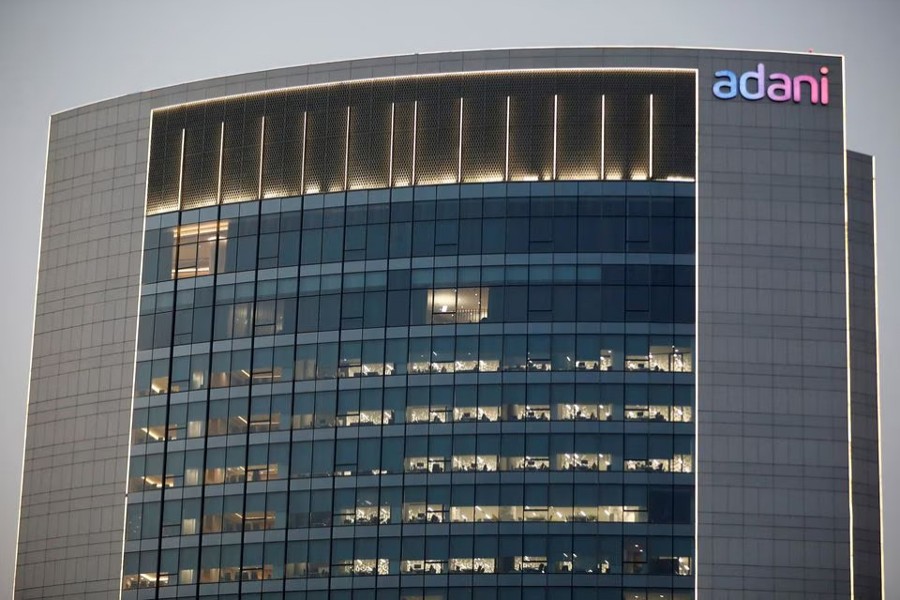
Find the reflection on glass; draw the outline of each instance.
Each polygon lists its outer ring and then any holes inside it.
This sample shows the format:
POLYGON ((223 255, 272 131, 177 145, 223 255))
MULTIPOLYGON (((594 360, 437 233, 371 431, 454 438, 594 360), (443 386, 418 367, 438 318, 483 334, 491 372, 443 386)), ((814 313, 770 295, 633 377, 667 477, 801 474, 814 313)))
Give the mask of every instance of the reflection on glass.
POLYGON ((406 414, 407 423, 444 423, 449 422, 450 414, 450 410, 445 407, 423 407, 408 407, 406 414))
POLYGON ((513 563, 514 567, 514 571, 525 573, 545 573, 547 565, 547 556, 529 556, 527 555, 514 557, 513 563))
POLYGON ((449 562, 449 569, 451 573, 462 573, 466 574, 479 573, 495 573, 495 559, 491 558, 451 558, 449 562))
POLYGON ((243 526, 245 531, 252 531, 265 530, 274 528, 276 516, 274 511, 255 511, 246 513, 243 518, 243 526))
POLYGON ((598 356, 588 357, 577 356, 574 367, 576 371, 609 371, 614 369, 614 355, 612 349, 601 349, 598 356))
POLYGON ((549 405, 533 405, 529 404, 521 405, 511 404, 513 405, 506 405, 507 413, 507 420, 516 421, 550 421, 550 410, 549 405))
MULTIPOLYGON (((415 560, 403 560, 400 564, 400 571, 404 574, 442 574, 447 572, 446 561, 433 559, 425 560, 417 559, 415 560)), ((421 596, 416 597, 421 599, 421 596)))
POLYGON ((152 588, 159 586, 166 586, 170 585, 170 574, 160 573, 158 576, 156 572, 151 573, 147 572, 130 575, 126 575, 123 579, 123 590, 130 590, 152 588))
POLYGON ((333 573, 337 576, 349 576, 356 575, 360 576, 385 575, 389 573, 389 559, 358 559, 343 561, 334 565, 333 573))
POLYGON ((554 470, 583 471, 608 471, 611 466, 612 458, 609 454, 577 453, 563 453, 555 456, 554 465, 554 470))
MULTIPOLYGON (((352 412, 342 415, 336 415, 336 426, 355 426, 378 425, 387 425, 393 423, 393 410, 362 410, 357 412, 352 412)), ((300 415, 295 415, 296 420, 300 415)))
POLYGON ((393 375, 393 365, 380 362, 372 362, 362 363, 359 359, 345 358, 341 358, 338 365, 337 377, 342 378, 348 378, 378 376, 393 375))
POLYGON ((440 523, 445 521, 445 515, 443 505, 439 504, 419 502, 413 502, 411 503, 404 503, 403 508, 403 522, 408 523, 440 523))
POLYGON ((496 471, 498 466, 498 459, 496 455, 454 455, 451 462, 452 470, 457 471, 467 472, 471 471, 490 472, 496 471))
POLYGON ((671 459, 661 458, 639 459, 629 459, 624 461, 624 471, 670 472, 683 473, 688 473, 692 472, 692 456, 688 455, 676 455, 671 459))
POLYGON ((605 421, 612 420, 612 406, 601 404, 582 404, 566 403, 556 405, 556 409, 554 413, 554 418, 558 420, 597 421, 605 421))
POLYGON ((482 408, 470 407, 457 407, 453 409, 453 420, 456 422, 493 422, 499 420, 500 411, 498 407, 486 407, 482 408))
POLYGON ((175 228, 175 242, 178 252, 177 263, 171 274, 172 279, 179 278, 195 277, 213 274, 215 267, 216 247, 219 246, 220 252, 224 256, 228 230, 228 222, 209 221, 207 222, 183 225, 175 228))
POLYGON ((478 323, 488 318, 489 288, 446 288, 429 290, 427 309, 432 324, 470 323, 478 323))
POLYGON ((550 462, 549 457, 528 456, 500 457, 500 470, 515 471, 548 471, 550 468, 550 462))
POLYGON ((692 408, 689 406, 678 406, 674 407, 662 405, 650 405, 626 404, 624 414, 626 420, 656 421, 661 422, 692 422, 692 408))

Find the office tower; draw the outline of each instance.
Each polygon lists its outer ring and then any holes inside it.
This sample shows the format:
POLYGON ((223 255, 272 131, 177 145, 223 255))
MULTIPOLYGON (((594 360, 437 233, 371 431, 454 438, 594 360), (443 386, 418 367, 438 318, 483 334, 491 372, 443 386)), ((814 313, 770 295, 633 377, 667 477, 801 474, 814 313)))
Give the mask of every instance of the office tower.
POLYGON ((690 598, 880 598, 881 584, 873 159, 845 149, 842 57, 829 55, 660 48, 572 48, 427 54, 314 65, 228 77, 140 93, 60 113, 51 120, 16 587, 17 598, 153 598, 204 597, 307 600, 686 600, 690 598))

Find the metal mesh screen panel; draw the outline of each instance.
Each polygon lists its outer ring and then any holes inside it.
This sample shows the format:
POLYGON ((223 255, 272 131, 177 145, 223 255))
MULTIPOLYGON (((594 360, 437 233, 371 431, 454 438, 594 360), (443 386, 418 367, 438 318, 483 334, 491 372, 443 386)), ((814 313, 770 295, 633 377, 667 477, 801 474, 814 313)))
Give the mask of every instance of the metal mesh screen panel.
POLYGON ((549 180, 553 174, 554 110, 555 79, 529 75, 514 77, 509 87, 509 108, 508 181, 522 181, 549 180))
POLYGON ((406 186, 411 185, 413 168, 413 152, 414 120, 417 111, 415 103, 415 82, 405 81, 397 84, 395 91, 393 126, 391 181, 392 186, 406 186))
POLYGON ((262 97, 247 97, 243 103, 226 104, 222 180, 222 201, 226 203, 256 199, 258 195, 261 130, 264 102, 262 97))
POLYGON ((262 196, 270 198, 290 195, 285 186, 288 170, 294 167, 286 161, 286 97, 284 92, 271 94, 266 97, 265 114, 265 128, 263 153, 262 196))
POLYGON ((178 210, 178 192, 180 171, 182 131, 184 124, 184 109, 174 109, 154 114, 150 143, 150 151, 148 171, 147 204, 146 209, 149 214, 178 210))
POLYGON ((147 212, 151 214, 224 202, 342 190, 443 183, 464 182, 543 180, 553 178, 554 164, 558 180, 588 180, 600 178, 617 179, 693 179, 695 158, 695 84, 694 73, 652 70, 579 71, 549 70, 392 78, 283 90, 160 109, 154 115, 148 175, 147 212), (654 97, 651 174, 650 94, 654 97), (184 166, 181 161, 182 128, 184 132, 184 166))
MULTIPOLYGON (((306 109, 306 95, 300 94, 286 94, 283 136, 283 175, 284 179, 281 185, 285 196, 293 196, 302 194, 301 184, 304 143, 304 130, 303 113, 306 109)), ((278 186, 277 182, 272 182, 272 186, 278 186)))
POLYGON ((390 156, 390 128, 392 87, 367 83, 352 86, 349 92, 351 105, 348 162, 348 189, 365 189, 389 187, 388 177, 390 156))
POLYGON ((503 81, 490 76, 480 75, 464 79, 462 86, 462 94, 465 100, 465 108, 463 118, 462 171, 462 182, 479 182, 502 181, 504 177, 505 164, 505 124, 507 87, 503 81))
POLYGON ((187 111, 185 122, 185 143, 181 209, 189 209, 218 204, 218 188, 219 160, 221 140, 221 125, 224 107, 221 102, 193 108, 187 111))
POLYGON ((651 83, 647 78, 635 77, 627 75, 618 75, 609 78, 608 83, 604 88, 609 90, 606 94, 606 130, 605 157, 606 179, 645 179, 649 178, 650 162, 650 126, 649 122, 651 83))
POLYGON ((456 183, 458 172, 459 105, 460 93, 458 80, 442 78, 430 78, 418 80, 418 112, 416 155, 416 185, 456 183))
POLYGON ((557 178, 564 180, 595 180, 600 178, 602 139, 602 121, 603 93, 597 93, 596 84, 596 76, 577 74, 563 74, 558 77, 557 90, 558 96, 557 119, 557 178))
POLYGON ((654 90, 654 116, 653 179, 675 178, 682 179, 694 178, 695 162, 696 124, 695 98, 692 78, 673 76, 665 77, 666 84, 661 91, 654 90))

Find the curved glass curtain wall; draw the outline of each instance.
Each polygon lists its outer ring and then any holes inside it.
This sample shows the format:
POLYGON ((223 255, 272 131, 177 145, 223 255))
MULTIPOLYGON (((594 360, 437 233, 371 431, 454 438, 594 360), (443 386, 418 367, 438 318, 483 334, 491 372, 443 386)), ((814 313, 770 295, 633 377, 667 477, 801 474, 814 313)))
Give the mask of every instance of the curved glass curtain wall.
POLYGON ((693 595, 693 484, 694 185, 669 182, 571 182, 452 185, 315 195, 209 207, 147 217, 123 580, 124 597, 218 596, 223 598, 360 599, 687 599, 693 595))

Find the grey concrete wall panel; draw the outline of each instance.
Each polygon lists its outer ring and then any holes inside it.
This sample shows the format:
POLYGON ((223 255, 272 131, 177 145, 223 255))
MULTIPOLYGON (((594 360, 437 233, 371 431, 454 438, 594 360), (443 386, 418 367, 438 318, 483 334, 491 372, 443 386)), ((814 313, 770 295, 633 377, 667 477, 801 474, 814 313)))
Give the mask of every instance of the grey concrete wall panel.
MULTIPOLYGON (((392 57, 288 68, 189 83, 101 102, 54 115, 51 122, 15 598, 115 598, 119 595, 126 474, 148 134, 151 108, 232 94, 320 82, 420 73, 552 67, 675 67, 699 69, 698 418, 698 532, 697 583, 700 598, 848 598, 850 594, 850 515, 847 436, 848 399, 844 224, 842 59, 818 55, 661 48, 569 48, 478 51, 392 57), (761 62, 789 73, 815 73, 823 63, 831 69, 830 106, 717 99, 710 93, 715 69, 746 71, 761 62)), ((859 549, 871 540, 872 516, 857 508, 859 549)), ((868 404, 869 434, 853 457, 872 465, 871 408, 868 404)), ((871 486, 854 480, 856 497, 873 511, 871 486)))
POLYGON ((126 469, 140 261, 146 147, 149 121, 148 104, 133 96, 54 116, 50 131, 33 356, 28 413, 16 589, 16 598, 115 598, 121 555, 123 519, 122 494, 126 469))
POLYGON ((851 435, 854 584, 857 598, 879 598, 881 593, 881 559, 879 462, 878 361, 876 337, 875 252, 874 160, 870 157, 852 152, 848 156, 848 251, 850 304, 851 435))
POLYGON ((701 58, 698 274, 698 586, 700 597, 761 599, 782 598, 848 599, 850 594, 847 414, 846 315, 844 271, 844 163, 841 59, 819 56, 725 53, 701 58), (831 70, 831 105, 717 100, 711 92, 715 70, 749 71, 762 61, 770 72, 815 73, 823 63, 831 70))

